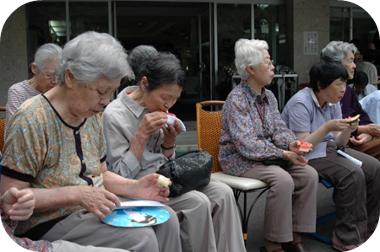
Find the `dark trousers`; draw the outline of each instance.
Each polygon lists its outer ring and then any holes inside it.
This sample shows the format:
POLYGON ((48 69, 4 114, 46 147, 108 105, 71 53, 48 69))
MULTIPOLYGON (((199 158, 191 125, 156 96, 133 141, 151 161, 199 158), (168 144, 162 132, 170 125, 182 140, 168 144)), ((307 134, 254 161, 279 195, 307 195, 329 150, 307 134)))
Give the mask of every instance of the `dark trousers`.
POLYGON ((365 234, 368 232, 373 232, 376 228, 378 222, 380 210, 380 162, 376 159, 364 153, 356 151, 350 148, 345 148, 344 152, 363 162, 361 167, 337 153, 337 145, 330 141, 327 145, 326 157, 309 160, 308 164, 316 169, 320 177, 334 185, 337 194, 336 203, 336 224, 335 231, 337 236, 347 245, 365 242, 365 234))
POLYGON ((365 153, 379 160, 380 160, 380 137, 372 137, 374 138, 370 141, 364 144, 357 146, 355 146, 351 144, 350 147, 351 148, 357 151, 365 153))

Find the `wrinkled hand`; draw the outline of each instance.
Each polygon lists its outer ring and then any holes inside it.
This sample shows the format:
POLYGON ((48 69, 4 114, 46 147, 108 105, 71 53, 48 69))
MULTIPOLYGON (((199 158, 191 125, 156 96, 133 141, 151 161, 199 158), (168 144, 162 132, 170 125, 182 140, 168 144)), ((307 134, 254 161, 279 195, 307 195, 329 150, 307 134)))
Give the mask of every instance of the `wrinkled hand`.
POLYGON ((370 125, 365 125, 368 127, 369 131, 370 134, 374 136, 380 136, 380 125, 378 124, 368 124, 370 125))
POLYGON ((334 119, 327 122, 329 129, 329 131, 348 131, 353 132, 357 130, 359 121, 360 119, 357 120, 357 121, 350 124, 351 120, 349 119, 334 119))
MULTIPOLYGON (((307 155, 308 153, 300 151, 299 150, 301 142, 302 141, 297 140, 292 142, 289 145, 289 150, 303 156, 307 155)), ((310 142, 309 144, 310 144, 309 152, 313 151, 313 146, 310 142)))
POLYGON ((120 207, 120 201, 118 197, 114 194, 102 188, 93 187, 87 186, 80 186, 78 187, 80 198, 80 205, 90 212, 94 214, 101 219, 106 218, 106 215, 110 214, 114 208, 115 205, 120 207))
POLYGON ((176 119, 173 126, 171 123, 167 122, 167 127, 164 127, 163 129, 164 137, 163 141, 164 139, 163 145, 167 147, 174 146, 174 145, 176 141, 177 135, 181 133, 181 126, 179 121, 177 120, 176 119))
POLYGON ((369 134, 365 133, 363 133, 357 136, 356 137, 356 138, 353 136, 350 137, 349 140, 352 144, 356 146, 364 144, 372 140, 373 137, 369 134))
POLYGON ((143 119, 138 128, 139 132, 141 130, 144 135, 149 136, 153 134, 156 131, 161 128, 165 128, 165 124, 167 121, 167 117, 166 113, 158 111, 150 113, 149 113, 145 115, 143 119))
POLYGON ((35 196, 32 190, 28 189, 24 189, 20 190, 14 187, 13 187, 8 190, 4 194, 1 199, 1 206, 5 214, 9 216, 11 220, 19 221, 26 220, 32 215, 35 205, 35 196))
POLYGON ((284 155, 283 156, 284 158, 289 160, 294 165, 301 166, 305 166, 308 162, 308 160, 303 156, 296 153, 292 151, 284 151, 284 155))
POLYGON ((350 123, 350 119, 346 119, 344 120, 349 120, 349 122, 348 122, 350 126, 349 129, 350 127, 350 132, 355 132, 358 128, 360 120, 361 119, 359 119, 354 122, 350 123))
MULTIPOLYGON (((157 180, 160 175, 156 173, 152 173, 154 174, 149 174, 137 180, 136 188, 135 189, 139 198, 142 198, 150 200, 154 200, 162 202, 166 202, 170 200, 168 198, 169 192, 170 194, 169 188, 164 187, 157 182, 157 180)), ((169 185, 170 187, 171 183, 171 181, 169 185)))

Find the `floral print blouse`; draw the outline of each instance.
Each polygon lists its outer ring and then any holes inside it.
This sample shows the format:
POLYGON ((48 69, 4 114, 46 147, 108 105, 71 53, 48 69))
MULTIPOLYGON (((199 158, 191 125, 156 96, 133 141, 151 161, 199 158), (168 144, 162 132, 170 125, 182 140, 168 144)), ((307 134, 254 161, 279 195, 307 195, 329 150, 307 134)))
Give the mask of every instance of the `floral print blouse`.
MULTIPOLYGON (((97 115, 84 120, 82 124, 77 127, 72 127, 65 122, 43 94, 25 101, 11 118, 7 129, 3 155, 1 165, 1 173, 22 181, 29 182, 32 188, 58 188, 66 186, 86 186, 103 187, 103 177, 101 171, 101 162, 105 161, 107 149, 100 116, 97 115)), ((43 212, 34 213, 27 221, 19 221, 14 234, 19 235, 44 222, 66 216, 83 208, 79 205, 65 207, 43 212)))
MULTIPOLYGON (((5 230, 12 240, 23 248, 24 248, 28 249, 32 251, 43 252, 51 252, 52 250, 52 245, 49 241, 43 240, 33 241, 27 238, 19 238, 14 235, 14 231, 17 225, 17 221, 13 221, 8 218, 2 218, 2 223, 5 230)), ((0 213, 2 213, 2 211, 0 208, 0 213)))
POLYGON ((222 170, 227 174, 238 176, 260 164, 265 160, 283 159, 283 150, 288 150, 289 143, 298 139, 294 133, 288 129, 279 112, 276 98, 272 92, 263 87, 261 95, 257 94, 244 80, 239 85, 232 90, 225 102, 222 112, 222 124, 220 142, 219 159, 222 170))

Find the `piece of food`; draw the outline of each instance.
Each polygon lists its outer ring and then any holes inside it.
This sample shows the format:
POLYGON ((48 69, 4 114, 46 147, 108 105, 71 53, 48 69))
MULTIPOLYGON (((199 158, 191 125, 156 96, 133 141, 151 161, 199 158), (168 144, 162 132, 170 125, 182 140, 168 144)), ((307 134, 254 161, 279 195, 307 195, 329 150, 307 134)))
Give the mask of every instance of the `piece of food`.
POLYGON ((173 125, 174 125, 175 120, 178 119, 175 114, 169 113, 167 113, 167 121, 173 125))
POLYGON ((174 127, 174 123, 176 119, 177 120, 179 121, 181 126, 181 130, 184 132, 186 132, 186 128, 182 121, 176 117, 176 115, 172 113, 166 112, 165 112, 167 115, 167 122, 171 123, 174 127))
POLYGON ((157 182, 163 186, 164 187, 168 188, 169 186, 170 180, 164 176, 162 175, 160 175, 157 180, 157 182))
POLYGON ((310 148, 310 143, 308 143, 303 140, 301 140, 301 142, 300 146, 299 151, 304 152, 309 152, 310 148))
POLYGON ((169 112, 165 112, 166 114, 174 117, 177 118, 175 114, 169 112))
POLYGON ((351 119, 350 124, 354 123, 356 121, 360 118, 360 114, 357 115, 353 117, 350 117, 350 116, 346 119, 351 119))

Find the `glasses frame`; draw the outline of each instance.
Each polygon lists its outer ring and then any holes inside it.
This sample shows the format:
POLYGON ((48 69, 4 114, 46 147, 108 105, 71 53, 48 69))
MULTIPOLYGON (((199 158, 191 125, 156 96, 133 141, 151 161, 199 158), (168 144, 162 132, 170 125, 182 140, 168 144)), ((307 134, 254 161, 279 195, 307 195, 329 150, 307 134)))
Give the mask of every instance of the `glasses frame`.
POLYGON ((262 62, 262 63, 267 65, 269 69, 273 64, 274 67, 274 60, 270 60, 267 62, 262 62))
POLYGON ((57 79, 56 75, 55 74, 54 72, 53 76, 48 76, 37 66, 36 66, 38 71, 41 73, 46 80, 53 81, 57 79))

